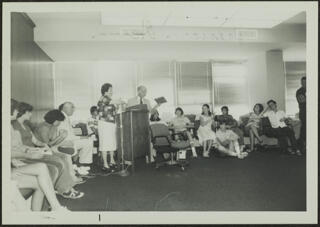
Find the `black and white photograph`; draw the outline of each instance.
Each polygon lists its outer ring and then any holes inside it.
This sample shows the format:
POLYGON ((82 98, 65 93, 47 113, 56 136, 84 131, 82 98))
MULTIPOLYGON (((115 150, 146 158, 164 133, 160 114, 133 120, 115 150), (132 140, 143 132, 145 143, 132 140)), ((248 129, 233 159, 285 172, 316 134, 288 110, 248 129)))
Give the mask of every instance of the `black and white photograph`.
POLYGON ((2 10, 2 224, 268 224, 317 224, 318 146, 318 2, 250 2, 233 1, 227 2, 161 1, 155 2, 3 2, 2 10))

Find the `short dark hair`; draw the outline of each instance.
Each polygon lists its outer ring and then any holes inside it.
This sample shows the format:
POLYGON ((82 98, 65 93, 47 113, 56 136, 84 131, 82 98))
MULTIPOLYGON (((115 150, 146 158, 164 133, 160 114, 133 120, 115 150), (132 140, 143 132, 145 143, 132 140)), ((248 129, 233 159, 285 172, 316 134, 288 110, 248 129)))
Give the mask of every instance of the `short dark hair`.
POLYGON ((90 112, 92 115, 93 112, 98 111, 98 107, 97 106, 93 106, 90 108, 90 112))
POLYGON ((276 101, 272 100, 271 98, 267 103, 269 105, 271 103, 277 104, 276 101))
POLYGON ((23 115, 27 112, 31 112, 33 110, 33 106, 32 106, 29 104, 24 102, 20 102, 18 106, 18 113, 17 118, 21 117, 23 115))
POLYGON ((104 95, 104 93, 109 91, 109 89, 113 86, 109 83, 106 83, 102 85, 101 90, 101 94, 104 95))
POLYGON ((182 112, 181 113, 182 116, 184 113, 183 109, 181 107, 177 107, 175 110, 175 113, 178 111, 182 112))
POLYGON ((64 121, 65 117, 61 111, 57 109, 53 109, 55 110, 51 110, 45 114, 44 119, 47 123, 52 124, 56 121, 64 121))
POLYGON ((14 110, 17 110, 18 112, 19 102, 17 100, 13 99, 11 99, 11 115, 13 115, 14 110))
POLYGON ((66 102, 65 102, 61 104, 60 104, 58 108, 59 111, 62 111, 64 106, 66 102))
POLYGON ((303 76, 301 79, 301 81, 304 80, 306 80, 306 76, 303 76))
POLYGON ((161 120, 159 116, 159 113, 156 109, 152 115, 151 113, 150 120, 150 121, 154 122, 155 121, 160 121, 161 120), (158 118, 155 118, 156 114, 158 115, 158 118))
MULTIPOLYGON (((208 111, 208 115, 211 116, 212 112, 211 114, 210 108, 208 104, 203 104, 202 108, 203 107, 207 107, 209 110, 208 111)), ((205 112, 200 113, 203 115, 204 113, 205 112)))
POLYGON ((227 106, 222 106, 221 109, 222 112, 223 110, 224 108, 228 113, 229 110, 227 106))
POLYGON ((263 105, 259 103, 255 104, 253 109, 253 111, 255 107, 258 106, 259 106, 259 113, 261 113, 264 109, 263 105))

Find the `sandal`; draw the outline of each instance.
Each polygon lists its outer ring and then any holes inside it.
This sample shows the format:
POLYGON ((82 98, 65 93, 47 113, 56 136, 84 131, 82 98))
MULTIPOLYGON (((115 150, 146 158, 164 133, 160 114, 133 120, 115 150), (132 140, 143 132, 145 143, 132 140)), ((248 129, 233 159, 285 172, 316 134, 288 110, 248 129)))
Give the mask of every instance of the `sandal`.
POLYGON ((61 194, 59 194, 65 198, 72 199, 77 199, 83 197, 84 193, 82 192, 80 192, 75 190, 71 190, 69 191, 61 194))

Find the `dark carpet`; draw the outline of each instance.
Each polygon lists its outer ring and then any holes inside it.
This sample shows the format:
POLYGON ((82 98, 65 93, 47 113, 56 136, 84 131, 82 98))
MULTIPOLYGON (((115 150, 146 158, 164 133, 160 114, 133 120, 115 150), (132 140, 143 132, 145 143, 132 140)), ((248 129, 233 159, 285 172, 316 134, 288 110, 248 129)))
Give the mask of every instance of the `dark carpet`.
POLYGON ((85 192, 85 196, 81 199, 71 200, 60 198, 61 203, 73 211, 306 211, 306 161, 305 156, 300 157, 282 154, 274 150, 264 152, 253 152, 245 159, 225 158, 213 157, 209 159, 198 158, 190 160, 190 165, 183 171, 176 167, 166 166, 156 170, 152 164, 148 165, 141 160, 137 160, 135 173, 127 177, 122 177, 117 175, 99 176, 89 180, 85 183, 75 187, 79 190, 85 192))

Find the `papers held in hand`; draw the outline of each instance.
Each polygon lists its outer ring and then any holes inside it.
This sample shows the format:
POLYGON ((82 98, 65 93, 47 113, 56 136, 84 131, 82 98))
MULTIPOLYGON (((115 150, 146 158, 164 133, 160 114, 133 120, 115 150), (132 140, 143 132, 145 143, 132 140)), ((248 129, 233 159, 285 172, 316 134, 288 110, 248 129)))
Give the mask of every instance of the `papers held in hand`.
POLYGON ((162 104, 167 102, 167 100, 163 97, 158 97, 160 98, 156 98, 155 100, 157 103, 158 104, 162 104))

